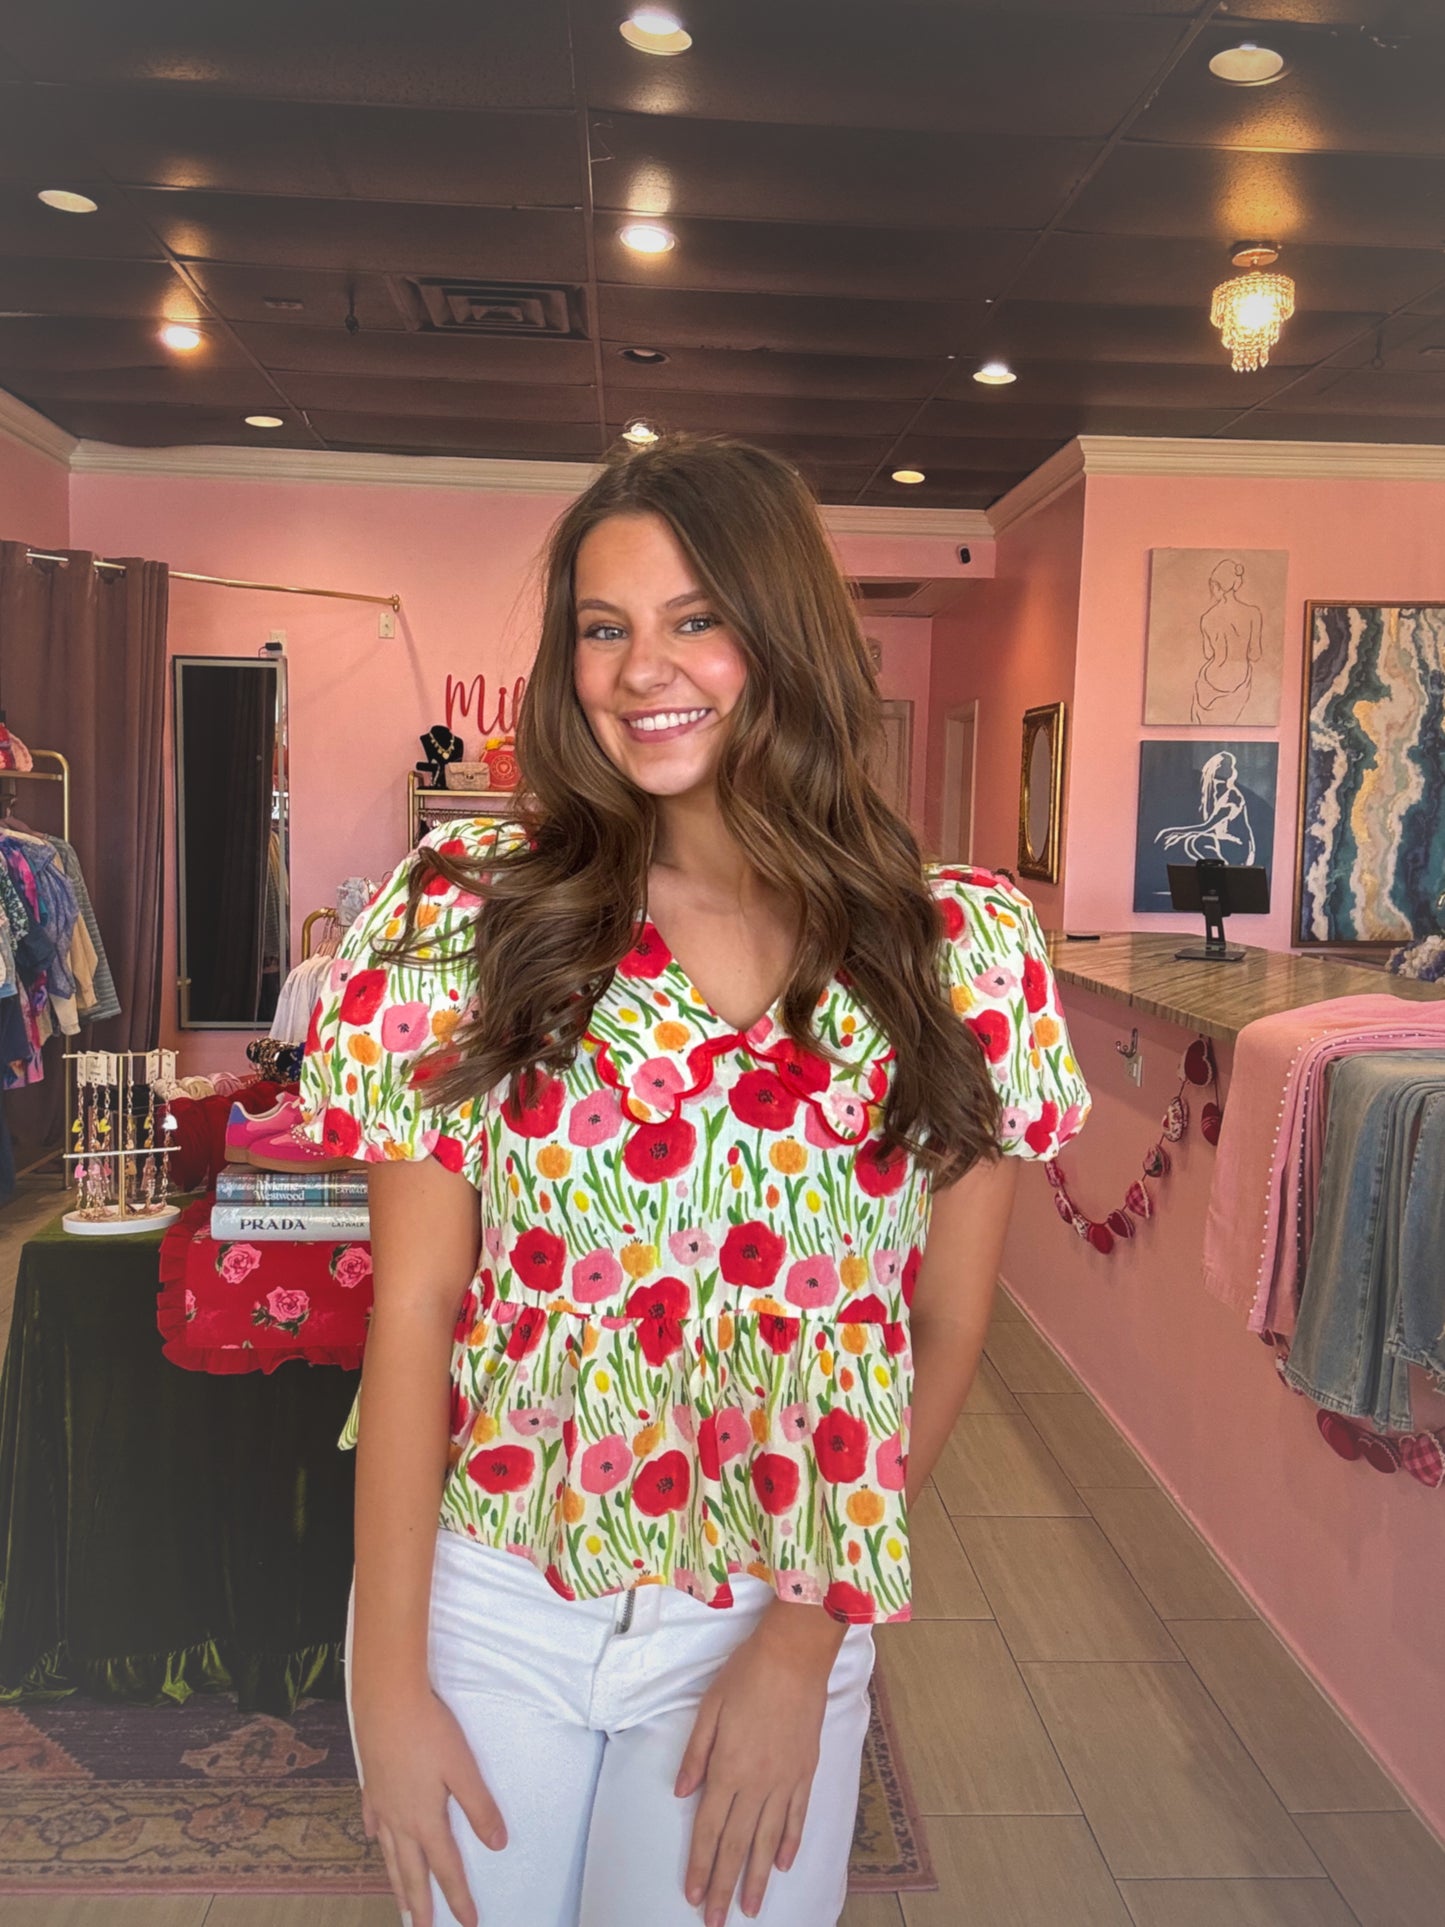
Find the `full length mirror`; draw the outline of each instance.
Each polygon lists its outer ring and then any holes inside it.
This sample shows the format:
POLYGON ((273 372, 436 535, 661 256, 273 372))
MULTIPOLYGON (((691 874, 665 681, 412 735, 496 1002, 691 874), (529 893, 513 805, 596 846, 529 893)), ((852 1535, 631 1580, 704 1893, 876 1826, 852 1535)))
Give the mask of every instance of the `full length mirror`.
POLYGON ((289 964, 289 882, 286 683, 284 659, 179 657, 174 662, 174 700, 177 828, 179 1021, 182 1028, 254 1029, 270 1024, 289 964))

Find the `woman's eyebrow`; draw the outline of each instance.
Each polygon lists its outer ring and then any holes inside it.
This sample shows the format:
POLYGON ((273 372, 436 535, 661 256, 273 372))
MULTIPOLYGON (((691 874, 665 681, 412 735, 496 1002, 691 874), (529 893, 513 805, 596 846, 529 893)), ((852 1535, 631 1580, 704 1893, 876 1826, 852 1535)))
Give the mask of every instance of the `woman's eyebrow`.
MULTIPOLYGON (((618 606, 599 598, 581 599, 576 605, 577 613, 593 609, 619 615, 626 614, 618 606)), ((699 589, 694 589, 670 599, 660 606, 664 609, 673 609, 704 598, 705 593, 699 589)))

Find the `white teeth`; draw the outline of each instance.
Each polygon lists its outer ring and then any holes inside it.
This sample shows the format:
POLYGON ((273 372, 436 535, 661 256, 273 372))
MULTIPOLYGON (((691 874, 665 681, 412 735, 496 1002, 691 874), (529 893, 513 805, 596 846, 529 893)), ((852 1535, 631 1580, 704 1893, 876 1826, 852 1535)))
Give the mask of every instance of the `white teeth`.
POLYGON ((674 727, 700 719, 708 714, 706 708, 687 712, 666 712, 643 718, 635 719, 630 723, 630 727, 645 731, 655 731, 674 727))

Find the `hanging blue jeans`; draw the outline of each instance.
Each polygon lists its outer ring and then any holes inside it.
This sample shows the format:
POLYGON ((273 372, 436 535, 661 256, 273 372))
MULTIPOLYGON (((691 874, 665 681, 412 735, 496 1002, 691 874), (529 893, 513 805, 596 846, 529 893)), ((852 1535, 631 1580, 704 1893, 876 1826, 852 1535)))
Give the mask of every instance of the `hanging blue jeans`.
MULTIPOLYGON (((1445 1050, 1363 1053, 1328 1066, 1328 1113, 1318 1206, 1297 1327, 1284 1375, 1290 1383, 1327 1409, 1371 1419, 1380 1429, 1413 1430, 1408 1361, 1393 1349, 1407 1328, 1418 1341, 1442 1299, 1438 1239, 1442 1229, 1439 1193, 1445 1185, 1445 1132, 1435 1118, 1445 1091, 1445 1050), (1417 1186, 1438 1194, 1409 1211, 1417 1186), (1406 1219, 1410 1222, 1411 1275, 1405 1276, 1406 1219)), ((1428 1344, 1438 1341, 1439 1318, 1428 1344)))
POLYGON ((1445 1094, 1437 1094, 1425 1105, 1415 1148, 1401 1244, 1401 1287, 1391 1345, 1396 1357, 1422 1367, 1437 1379, 1445 1380, 1445 1094))

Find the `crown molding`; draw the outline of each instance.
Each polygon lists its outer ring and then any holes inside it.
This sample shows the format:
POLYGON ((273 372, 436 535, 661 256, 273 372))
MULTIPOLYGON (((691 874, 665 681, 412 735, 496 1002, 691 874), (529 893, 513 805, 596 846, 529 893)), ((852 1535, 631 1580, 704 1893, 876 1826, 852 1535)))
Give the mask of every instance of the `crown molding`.
POLYGON ((993 533, 997 535, 1042 508, 1083 476, 1086 468, 1081 438, 1076 438, 1058 450, 999 499, 986 513, 993 533))
POLYGON ((42 415, 6 392, 0 389, 0 435, 67 467, 77 445, 76 440, 42 415))
POLYGON ((1085 435, 1077 439, 1084 471, 1087 475, 1218 476, 1237 478, 1445 481, 1445 445, 1344 442, 1182 438, 1141 438, 1085 435))
POLYGON ((964 542, 990 540, 994 532, 989 513, 983 510, 922 508, 889 505, 867 506, 834 504, 821 507, 823 520, 829 532, 835 535, 937 537, 964 542))
POLYGON ((324 483, 396 487, 453 488, 573 496, 583 491, 599 470, 583 463, 400 455, 308 449, 212 446, 138 448, 84 440, 75 445, 70 464, 75 473, 147 475, 199 479, 324 483))

